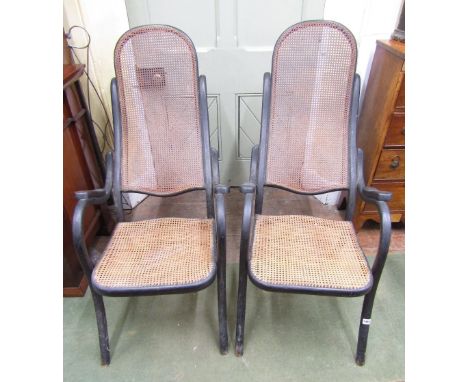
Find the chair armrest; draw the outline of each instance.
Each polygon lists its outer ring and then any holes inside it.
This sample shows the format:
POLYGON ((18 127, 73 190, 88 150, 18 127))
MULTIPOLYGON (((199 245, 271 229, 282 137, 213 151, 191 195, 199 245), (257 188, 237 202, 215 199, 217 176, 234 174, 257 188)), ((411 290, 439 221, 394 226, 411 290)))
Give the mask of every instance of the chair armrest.
POLYGON ((93 190, 79 191, 75 192, 76 199, 81 200, 86 200, 92 204, 102 204, 109 200, 111 194, 113 182, 113 156, 112 152, 108 152, 106 156, 106 175, 105 184, 104 188, 97 189, 93 190))
MULTIPOLYGON (((80 200, 85 199, 99 199, 99 200, 105 197, 106 196, 106 192, 104 188, 100 188, 98 189, 83 191, 79 191, 75 192, 75 195, 76 199, 80 200)), ((100 204, 98 201, 96 204, 100 204)))
POLYGON ((391 200, 392 196, 392 192, 382 191, 375 188, 366 186, 364 181, 363 158, 363 151, 359 147, 358 152, 358 176, 357 183, 358 191, 363 200, 367 202, 374 203, 378 201, 383 201, 385 202, 391 200))
POLYGON ((361 196, 364 200, 369 202, 378 201, 390 201, 392 197, 392 193, 390 192, 385 191, 381 191, 373 187, 369 187, 365 186, 366 187, 359 187, 359 192, 361 196))
POLYGON ((228 186, 220 184, 216 184, 214 188, 215 190, 215 194, 226 194, 230 192, 230 186, 228 186))
POLYGON ((240 192, 244 194, 254 193, 256 190, 256 186, 254 183, 249 182, 242 184, 240 187, 240 192))

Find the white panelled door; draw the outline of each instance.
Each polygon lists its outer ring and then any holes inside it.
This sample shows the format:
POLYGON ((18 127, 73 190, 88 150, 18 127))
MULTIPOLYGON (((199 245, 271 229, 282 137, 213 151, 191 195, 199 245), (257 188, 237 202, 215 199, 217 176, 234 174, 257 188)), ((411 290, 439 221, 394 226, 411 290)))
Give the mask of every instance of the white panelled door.
POLYGON ((211 144, 219 149, 221 161, 221 182, 236 186, 248 180, 251 147, 259 141, 263 73, 270 71, 272 51, 275 43, 281 32, 289 26, 302 20, 323 19, 325 0, 137 0, 125 0, 130 28, 147 24, 167 24, 179 28, 188 34, 195 44, 199 59, 199 72, 207 76, 208 98, 211 135, 211 144))

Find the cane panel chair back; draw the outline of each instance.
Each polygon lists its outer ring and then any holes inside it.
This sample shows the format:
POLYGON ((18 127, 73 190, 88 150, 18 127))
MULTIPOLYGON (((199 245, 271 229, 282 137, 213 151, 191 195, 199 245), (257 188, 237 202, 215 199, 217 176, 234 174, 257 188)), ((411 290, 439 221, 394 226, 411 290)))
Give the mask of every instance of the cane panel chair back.
POLYGON ((351 31, 336 22, 310 21, 294 25, 285 31, 277 41, 273 54, 270 117, 267 145, 265 184, 277 186, 301 193, 321 193, 333 190, 350 188, 349 134, 352 94, 357 55, 356 43, 351 31))
POLYGON ((150 25, 134 28, 124 34, 118 42, 115 49, 115 67, 122 120, 121 143, 121 191, 133 191, 159 195, 178 193, 187 190, 204 188, 202 137, 200 121, 198 85, 198 68, 195 48, 187 35, 174 27, 159 25, 150 25))

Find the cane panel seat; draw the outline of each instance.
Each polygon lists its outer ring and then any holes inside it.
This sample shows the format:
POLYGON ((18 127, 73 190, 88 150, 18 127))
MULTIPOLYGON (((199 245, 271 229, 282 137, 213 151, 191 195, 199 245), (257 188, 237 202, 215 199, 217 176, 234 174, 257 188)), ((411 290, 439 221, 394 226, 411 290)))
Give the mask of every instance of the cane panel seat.
POLYGON ((200 283, 211 278, 215 269, 213 229, 213 219, 160 218, 149 220, 119 223, 102 257, 94 269, 92 277, 93 283, 98 289, 110 290, 124 288, 155 288, 182 285, 186 286, 200 283))
POLYGON ((349 290, 368 290, 372 285, 372 275, 365 257, 359 245, 352 223, 347 221, 337 221, 310 216, 294 215, 273 216, 265 215, 256 215, 253 244, 249 264, 251 275, 259 282, 269 286, 318 289, 349 290))

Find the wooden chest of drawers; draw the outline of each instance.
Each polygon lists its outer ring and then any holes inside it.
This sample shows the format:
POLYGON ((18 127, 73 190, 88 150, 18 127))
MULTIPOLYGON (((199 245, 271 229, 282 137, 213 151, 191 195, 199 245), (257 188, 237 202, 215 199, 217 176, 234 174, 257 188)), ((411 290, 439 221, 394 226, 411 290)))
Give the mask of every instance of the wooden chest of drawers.
MULTIPOLYGON (((366 184, 377 188, 383 191, 389 191, 393 193, 393 197, 389 204, 392 222, 397 222, 404 219, 405 203, 405 78, 405 47, 404 43, 391 40, 378 40, 376 49, 360 113, 358 128, 358 147, 364 151, 364 175, 366 184)), ((358 231, 364 222, 371 219, 379 222, 379 215, 374 206, 366 203, 358 198, 354 220, 355 227, 358 231)))
MULTIPOLYGON (((63 295, 66 297, 83 296, 87 287, 87 281, 74 250, 72 236, 72 223, 74 210, 77 203, 74 193, 80 190, 88 190, 103 187, 104 183, 100 166, 100 159, 93 148, 92 126, 87 119, 87 111, 86 106, 79 83, 80 78, 84 72, 84 65, 67 64, 63 66, 63 295)), ((104 232, 109 232, 112 228, 106 206, 90 206, 87 210, 84 217, 84 228, 86 240, 89 245, 100 228, 104 232)))

